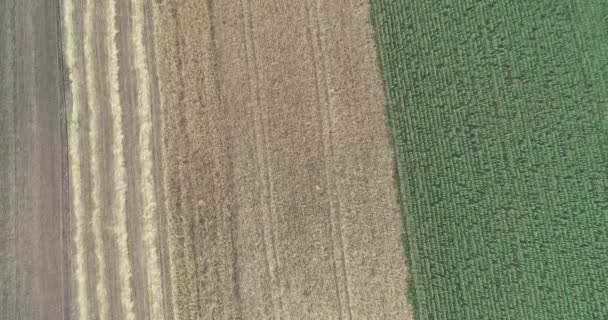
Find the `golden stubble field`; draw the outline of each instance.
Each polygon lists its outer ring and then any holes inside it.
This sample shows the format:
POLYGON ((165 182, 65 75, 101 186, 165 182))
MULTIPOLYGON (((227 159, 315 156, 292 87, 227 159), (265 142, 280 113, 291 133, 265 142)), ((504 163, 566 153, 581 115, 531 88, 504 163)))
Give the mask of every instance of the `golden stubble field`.
POLYGON ((180 319, 257 319, 276 318, 299 319, 406 319, 412 315, 406 300, 406 269, 401 239, 402 231, 393 176, 394 163, 374 45, 367 1, 340 3, 329 1, 190 1, 154 1, 155 41, 161 98, 163 141, 163 174, 166 205, 173 314, 180 319))

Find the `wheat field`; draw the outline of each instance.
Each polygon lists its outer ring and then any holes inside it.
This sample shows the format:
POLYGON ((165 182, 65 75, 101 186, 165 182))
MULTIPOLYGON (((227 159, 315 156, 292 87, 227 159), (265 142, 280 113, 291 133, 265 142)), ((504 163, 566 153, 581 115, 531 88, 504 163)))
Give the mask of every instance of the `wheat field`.
POLYGON ((598 0, 549 1, 469 0, 416 1, 412 0, 103 0, 0 0, 0 320, 75 319, 177 320, 214 319, 379 319, 433 320, 522 319, 608 319, 608 230, 606 222, 608 180, 605 82, 608 74, 608 5, 598 0))

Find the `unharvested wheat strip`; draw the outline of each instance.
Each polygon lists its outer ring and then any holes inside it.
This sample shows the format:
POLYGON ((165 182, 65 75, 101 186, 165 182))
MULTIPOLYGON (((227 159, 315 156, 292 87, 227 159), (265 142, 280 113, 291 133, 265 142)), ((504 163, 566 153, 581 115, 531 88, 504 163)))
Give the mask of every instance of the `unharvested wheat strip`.
POLYGON ((75 32, 73 19, 74 13, 74 6, 71 0, 64 0, 64 16, 65 52, 66 62, 69 72, 68 79, 71 92, 71 105, 68 126, 69 162, 71 194, 72 205, 71 210, 73 214, 74 224, 73 223, 74 232, 75 264, 76 300, 78 311, 78 319, 88 319, 89 314, 87 286, 87 275, 85 263, 84 232, 85 225, 82 198, 83 198, 81 182, 79 136, 79 125, 81 120, 79 104, 81 96, 80 79, 79 80, 80 71, 76 56, 76 48, 74 36, 75 32))
POLYGON ((106 33, 106 41, 108 48, 109 65, 108 82, 110 85, 110 100, 112 120, 113 136, 113 171, 114 191, 112 207, 114 218, 114 230, 116 234, 116 238, 118 251, 118 268, 120 292, 123 310, 123 318, 129 320, 135 319, 134 304, 132 300, 131 277, 131 268, 129 260, 126 211, 126 179, 122 125, 122 107, 120 99, 118 51, 116 38, 117 34, 116 23, 116 0, 108 1, 109 6, 106 24, 107 28, 106 33))
POLYGON ((162 319, 162 294, 160 269, 157 245, 158 232, 157 227, 157 205, 155 197, 151 144, 151 113, 149 89, 149 76, 147 66, 144 33, 144 2, 140 0, 132 0, 132 15, 133 31, 132 35, 137 89, 137 112, 139 123, 139 140, 141 172, 141 190, 143 202, 143 238, 146 254, 146 265, 148 301, 151 319, 162 319))
POLYGON ((94 27, 95 17, 95 0, 89 0, 86 2, 85 21, 85 39, 84 44, 87 93, 87 102, 89 113, 89 132, 91 183, 92 215, 92 228, 94 244, 94 251, 97 265, 96 294, 99 319, 108 319, 107 293, 105 277, 104 245, 102 234, 102 227, 100 201, 100 178, 97 143, 99 130, 97 121, 99 112, 99 107, 97 94, 95 84, 97 75, 94 56, 95 37, 94 36, 96 31, 94 27))

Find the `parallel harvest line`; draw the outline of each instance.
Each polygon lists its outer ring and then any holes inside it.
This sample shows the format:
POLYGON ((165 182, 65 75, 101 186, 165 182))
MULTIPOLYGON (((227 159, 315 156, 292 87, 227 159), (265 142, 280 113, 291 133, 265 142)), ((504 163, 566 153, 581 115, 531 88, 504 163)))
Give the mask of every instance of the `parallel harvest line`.
POLYGON ((139 149, 141 173, 141 188, 143 203, 143 238, 146 255, 146 265, 148 300, 151 319, 162 319, 162 287, 158 252, 157 248, 158 234, 157 204, 156 202, 152 159, 151 130, 152 125, 149 86, 149 76, 147 67, 146 46, 144 36, 144 0, 132 0, 132 16, 133 30, 132 37, 134 52, 134 58, 137 88, 137 111, 139 123, 139 149))
POLYGON ((64 10, 63 19, 65 39, 65 48, 64 52, 68 71, 68 76, 69 86, 71 93, 71 104, 68 128, 69 165, 70 177, 69 181, 71 188, 71 192, 70 196, 72 203, 71 209, 74 221, 73 227, 74 231, 75 265, 75 272, 74 279, 76 283, 76 300, 79 319, 88 319, 89 314, 87 286, 87 275, 85 261, 84 231, 85 225, 84 219, 83 196, 81 183, 82 175, 80 165, 80 133, 79 135, 81 117, 79 104, 81 99, 81 92, 79 75, 81 70, 78 65, 74 35, 75 35, 73 16, 74 16, 74 6, 71 0, 64 0, 64 10))
POLYGON ((100 171, 98 156, 98 121, 99 109, 98 98, 95 84, 97 75, 95 63, 95 54, 94 50, 95 44, 95 0, 87 0, 86 4, 85 19, 85 41, 84 41, 87 94, 87 102, 89 114, 89 134, 90 156, 91 188, 92 210, 92 228, 94 244, 94 250, 97 266, 96 292, 98 308, 98 319, 108 319, 107 291, 106 286, 105 275, 106 267, 104 259, 104 246, 102 232, 102 227, 100 201, 100 171))
POLYGON ((131 268, 129 259, 126 210, 126 177, 123 138, 122 109, 119 84, 119 59, 117 46, 116 11, 116 0, 112 0, 108 2, 108 13, 106 16, 106 43, 108 47, 109 66, 108 79, 110 86, 110 90, 109 94, 111 107, 113 139, 113 170, 114 190, 112 207, 114 218, 114 230, 116 234, 116 239, 118 251, 118 269, 121 301, 123 309, 123 318, 127 320, 135 320, 134 305, 132 298, 131 277, 131 268))

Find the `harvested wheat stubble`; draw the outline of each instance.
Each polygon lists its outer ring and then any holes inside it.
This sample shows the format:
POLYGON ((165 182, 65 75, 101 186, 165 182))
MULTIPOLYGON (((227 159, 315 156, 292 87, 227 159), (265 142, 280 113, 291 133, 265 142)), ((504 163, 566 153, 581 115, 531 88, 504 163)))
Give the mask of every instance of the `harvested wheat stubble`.
POLYGON ((608 169, 606 109, 608 105, 606 78, 608 71, 608 4, 604 1, 493 1, 488 0, 442 1, 410 1, 372 0, 390 116, 396 147, 411 274, 410 291, 417 319, 608 319, 608 169))
POLYGON ((410 318, 410 308, 406 302, 406 270, 401 239, 402 231, 393 176, 393 160, 369 17, 369 6, 365 0, 339 5, 330 1, 190 1, 154 2, 156 56, 160 83, 163 131, 163 170, 169 238, 173 313, 176 319, 286 318, 291 319, 344 319, 410 318))
POLYGON ((82 1, 63 0, 62 9, 64 41, 68 104, 69 160, 71 192, 71 216, 74 222, 70 226, 73 248, 70 252, 75 272, 68 281, 73 281, 72 292, 74 303, 70 305, 70 316, 76 319, 164 319, 164 306, 158 234, 156 230, 158 223, 156 188, 159 176, 153 162, 154 130, 151 124, 155 119, 149 74, 150 61, 146 34, 149 29, 148 17, 144 14, 148 2, 141 0, 133 0, 129 2, 107 1, 101 4, 92 0, 82 1))

